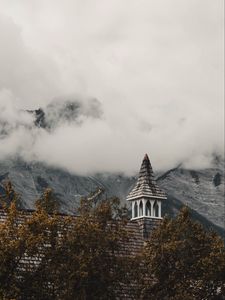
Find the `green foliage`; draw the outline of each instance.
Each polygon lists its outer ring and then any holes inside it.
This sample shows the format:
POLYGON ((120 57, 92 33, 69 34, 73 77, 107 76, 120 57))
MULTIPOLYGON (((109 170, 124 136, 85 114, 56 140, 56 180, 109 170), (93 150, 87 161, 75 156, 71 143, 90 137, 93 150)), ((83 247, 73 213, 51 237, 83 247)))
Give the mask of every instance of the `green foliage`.
POLYGON ((191 220, 189 210, 185 207, 181 211, 177 217, 172 220, 165 218, 161 225, 153 233, 151 239, 145 247, 143 259, 146 265, 146 273, 155 279, 150 283, 144 284, 144 299, 197 299, 217 299, 219 288, 225 283, 225 251, 222 239, 213 232, 208 232, 203 229, 202 225, 191 220))

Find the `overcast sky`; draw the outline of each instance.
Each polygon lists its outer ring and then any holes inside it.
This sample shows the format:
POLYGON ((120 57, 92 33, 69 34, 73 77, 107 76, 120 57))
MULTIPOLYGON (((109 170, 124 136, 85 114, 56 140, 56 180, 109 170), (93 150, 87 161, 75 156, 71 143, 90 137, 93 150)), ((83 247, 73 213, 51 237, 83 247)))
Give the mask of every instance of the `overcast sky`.
POLYGON ((0 118, 7 118, 13 129, 9 137, 1 140, 0 157, 18 152, 26 159, 35 159, 66 168, 77 173, 104 171, 123 171, 130 174, 138 170, 140 161, 147 151, 155 169, 165 170, 183 162, 187 167, 196 168, 209 166, 212 153, 223 154, 224 119, 223 88, 224 81, 223 40, 224 11, 223 0, 66 0, 0 0, 0 118), (49 133, 42 130, 25 129, 24 124, 31 124, 32 120, 18 109, 30 109, 47 106, 55 97, 63 102, 69 96, 82 104, 82 124, 62 124, 49 133), (93 98, 97 99, 99 114, 94 118, 90 112, 93 98))

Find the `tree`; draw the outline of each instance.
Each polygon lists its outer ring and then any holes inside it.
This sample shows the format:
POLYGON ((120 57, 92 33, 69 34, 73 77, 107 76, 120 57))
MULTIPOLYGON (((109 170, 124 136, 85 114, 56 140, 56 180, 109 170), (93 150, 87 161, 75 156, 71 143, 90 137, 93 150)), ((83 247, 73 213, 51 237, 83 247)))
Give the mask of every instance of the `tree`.
POLYGON ((184 207, 175 219, 171 219, 165 218, 161 225, 153 233, 150 240, 147 244, 144 250, 143 258, 146 269, 146 273, 154 280, 144 282, 144 299, 188 299, 192 300, 207 299, 222 299, 219 293, 225 282, 225 248, 222 240, 218 235, 211 231, 205 231, 199 223, 192 221, 187 207, 184 207))
MULTIPOLYGON (((18 196, 12 187, 11 183, 7 183, 5 190, 6 192, 2 201, 3 205, 3 209, 1 213, 3 219, 0 224, 0 299, 50 299, 45 289, 40 291, 37 283, 43 282, 41 275, 33 280, 41 266, 46 262, 46 257, 49 257, 50 250, 54 244, 58 241, 58 231, 59 217, 54 214, 50 216, 41 203, 38 203, 36 211, 34 213, 18 210, 17 202, 18 196), (39 294, 41 293, 45 293, 46 298, 39 294)), ((43 199, 47 204, 49 192, 44 193, 43 199)))
POLYGON ((50 214, 53 214, 59 212, 59 205, 58 200, 54 194, 52 189, 50 188, 46 188, 40 198, 36 200, 36 207, 37 209, 41 208, 46 212, 50 214))
POLYGON ((16 295, 17 278, 18 278, 17 270, 19 263, 21 257, 24 252, 24 239, 18 239, 19 234, 19 230, 17 222, 17 212, 16 208, 15 203, 11 203, 7 210, 7 214, 4 223, 0 223, 0 298, 3 299, 7 296, 10 298, 16 295))
MULTIPOLYGON (((3 213, 5 219, 0 223, 0 299, 40 299, 44 300, 59 299, 115 299, 121 280, 124 284, 131 279, 131 270, 132 258, 122 256, 124 241, 128 240, 127 233, 125 229, 126 221, 124 210, 120 208, 119 200, 115 198, 96 201, 95 197, 88 197, 81 200, 78 217, 61 215, 56 211, 51 191, 47 190, 37 202, 37 209, 33 212, 18 211, 13 198, 9 206, 4 206, 3 213)), ((17 195, 14 191, 15 200, 17 195)))
POLYGON ((51 270, 56 267, 53 280, 56 288, 59 299, 115 299, 117 291, 121 281, 126 281, 126 271, 129 266, 129 260, 121 256, 123 241, 127 238, 127 234, 124 228, 126 221, 120 208, 118 199, 114 198, 101 201, 96 204, 92 198, 86 198, 81 201, 79 212, 79 216, 74 219, 69 219, 70 230, 64 232, 63 237, 62 247, 58 249, 57 253, 54 257, 52 263, 51 270))
POLYGON ((14 188, 13 187, 11 182, 9 181, 5 181, 3 185, 4 192, 1 196, 0 194, 0 207, 6 208, 9 207, 12 202, 14 203, 17 209, 22 209, 22 202, 19 194, 15 192, 14 188))

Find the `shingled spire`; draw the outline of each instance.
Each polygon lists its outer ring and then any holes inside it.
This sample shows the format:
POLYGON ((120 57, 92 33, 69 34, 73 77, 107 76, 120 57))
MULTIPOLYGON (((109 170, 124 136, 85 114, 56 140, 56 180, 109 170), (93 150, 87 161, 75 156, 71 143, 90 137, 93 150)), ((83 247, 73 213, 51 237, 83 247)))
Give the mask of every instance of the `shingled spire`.
POLYGON ((145 218, 161 218, 161 201, 166 199, 166 195, 158 186, 154 178, 153 170, 149 159, 147 154, 145 154, 140 170, 138 179, 136 184, 130 193, 128 195, 126 199, 132 203, 132 219, 145 218))

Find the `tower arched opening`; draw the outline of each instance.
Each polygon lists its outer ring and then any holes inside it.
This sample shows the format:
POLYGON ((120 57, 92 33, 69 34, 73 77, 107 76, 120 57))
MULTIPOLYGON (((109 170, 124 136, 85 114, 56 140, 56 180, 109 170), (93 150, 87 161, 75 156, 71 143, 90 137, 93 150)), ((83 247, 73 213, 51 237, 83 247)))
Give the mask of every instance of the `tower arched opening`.
POLYGON ((143 216, 143 203, 144 202, 140 201, 139 208, 139 216, 143 216))
POLYGON ((136 201, 135 200, 134 209, 134 218, 138 217, 138 206, 136 201))
POLYGON ((159 217, 159 206, 156 200, 153 207, 154 212, 154 216, 157 217, 159 217))
POLYGON ((146 216, 151 216, 151 204, 149 200, 146 202, 145 213, 146 216))

